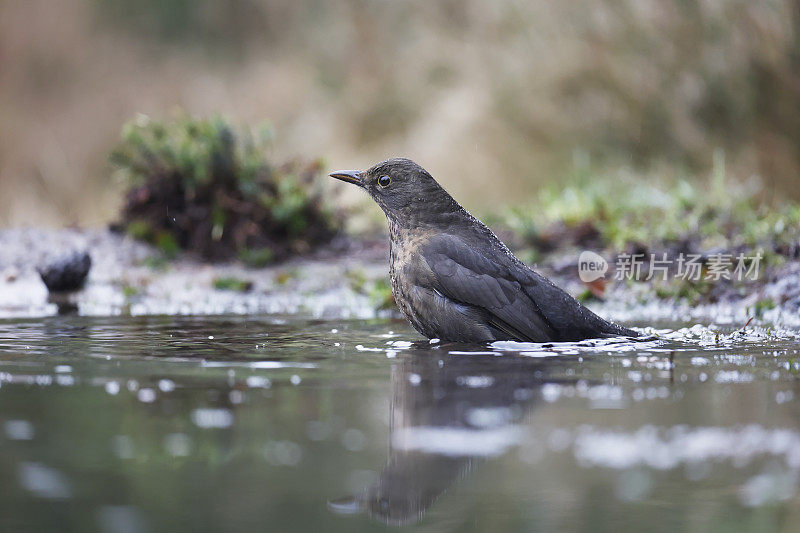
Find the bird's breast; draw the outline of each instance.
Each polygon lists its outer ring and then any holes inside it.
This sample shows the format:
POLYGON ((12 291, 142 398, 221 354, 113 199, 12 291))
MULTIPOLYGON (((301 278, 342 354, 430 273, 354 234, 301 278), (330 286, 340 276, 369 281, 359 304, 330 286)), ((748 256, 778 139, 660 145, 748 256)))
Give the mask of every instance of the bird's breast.
POLYGON ((393 286, 396 280, 405 279, 409 281, 413 281, 420 275, 430 272, 421 255, 421 247, 430 238, 429 234, 406 231, 398 232, 392 232, 390 244, 390 269, 393 286))
POLYGON ((414 288, 424 285, 426 281, 432 274, 421 252, 422 245, 432 236, 426 232, 417 232, 390 227, 390 276, 393 295, 398 306, 407 318, 416 326, 417 322, 417 316, 420 311, 415 303, 414 288))

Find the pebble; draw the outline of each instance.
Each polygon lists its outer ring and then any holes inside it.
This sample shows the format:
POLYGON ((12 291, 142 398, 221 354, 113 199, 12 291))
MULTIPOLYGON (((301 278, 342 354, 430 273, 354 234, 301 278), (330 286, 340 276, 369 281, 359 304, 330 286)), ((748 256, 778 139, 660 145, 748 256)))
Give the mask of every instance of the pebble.
POLYGON ((68 253, 61 255, 37 267, 40 276, 50 292, 67 292, 80 290, 83 286, 92 264, 91 256, 85 251, 73 251, 68 253))

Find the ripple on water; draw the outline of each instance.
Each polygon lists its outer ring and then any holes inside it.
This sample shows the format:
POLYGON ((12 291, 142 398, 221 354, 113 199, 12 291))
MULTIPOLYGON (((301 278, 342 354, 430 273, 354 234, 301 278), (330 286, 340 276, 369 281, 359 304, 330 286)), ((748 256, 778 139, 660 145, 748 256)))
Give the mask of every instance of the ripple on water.
POLYGON ((740 468, 758 458, 770 457, 780 459, 787 469, 800 473, 800 432, 790 428, 768 428, 755 424, 736 427, 690 427, 683 425, 660 427, 647 425, 630 432, 612 430, 590 426, 582 426, 570 432, 576 459, 586 466, 598 466, 616 469, 625 469, 640 465, 662 470, 672 469, 684 464, 689 465, 707 462, 729 461, 740 468))
MULTIPOLYGON (((625 502, 642 501, 671 482, 693 496, 709 484, 736 506, 758 506, 795 498, 800 470, 800 427, 793 416, 796 406, 795 376, 800 370, 796 333, 778 329, 693 326, 674 329, 644 329, 646 340, 604 339, 573 343, 498 343, 470 346, 425 341, 400 322, 321 322, 273 318, 117 318, 58 317, 44 322, 0 323, 0 391, 4 396, 0 425, 8 472, 17 473, 16 491, 44 500, 68 498, 88 484, 84 472, 66 467, 79 451, 57 445, 75 438, 78 428, 90 427, 107 456, 103 479, 116 479, 120 471, 132 476, 154 476, 179 485, 178 470, 160 468, 159 459, 192 468, 198 479, 231 495, 239 484, 249 493, 273 490, 276 468, 313 499, 308 508, 319 504, 320 485, 332 493, 386 481, 382 452, 389 473, 407 466, 414 475, 440 463, 458 466, 470 458, 503 457, 502 462, 477 461, 488 475, 476 491, 514 491, 514 497, 534 499, 491 477, 496 470, 528 481, 541 470, 542 490, 567 488, 587 501, 600 491, 625 502), (220 456, 227 459, 225 479, 204 468, 220 456), (60 410, 64 417, 42 416, 41 405, 60 410), (99 399, 105 411, 94 416, 99 399), (89 422, 74 423, 89 412, 89 422), (675 470, 684 476, 659 474, 675 470)), ((123 506, 114 511, 101 500, 93 509, 105 509, 111 520, 135 521, 136 509, 123 506)), ((279 487, 269 497, 286 497, 279 487)))

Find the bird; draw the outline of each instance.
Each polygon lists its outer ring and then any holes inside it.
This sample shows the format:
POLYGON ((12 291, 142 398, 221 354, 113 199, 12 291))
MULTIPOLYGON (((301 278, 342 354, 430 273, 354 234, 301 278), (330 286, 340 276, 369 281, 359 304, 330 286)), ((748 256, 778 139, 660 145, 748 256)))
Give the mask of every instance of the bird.
POLYGON ((330 173, 331 177, 357 186, 366 191, 384 212, 388 221, 390 244, 390 277, 393 296, 402 313, 418 332, 430 339, 459 343, 487 343, 497 341, 512 341, 540 343, 570 341, 619 336, 637 337, 637 332, 601 318, 551 281, 527 266, 485 225, 463 208, 424 168, 408 158, 391 158, 362 171, 345 170, 330 173))

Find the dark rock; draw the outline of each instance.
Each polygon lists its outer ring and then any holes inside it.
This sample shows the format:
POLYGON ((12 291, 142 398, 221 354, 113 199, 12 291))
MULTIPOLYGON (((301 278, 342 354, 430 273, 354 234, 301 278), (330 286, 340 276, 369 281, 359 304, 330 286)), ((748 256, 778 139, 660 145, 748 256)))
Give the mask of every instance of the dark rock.
POLYGON ((92 264, 91 258, 88 252, 84 251, 75 251, 59 256, 36 269, 50 292, 65 292, 80 290, 83 286, 92 264))

